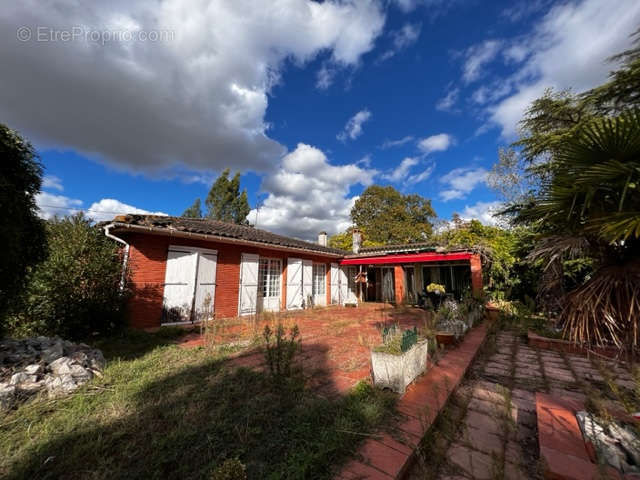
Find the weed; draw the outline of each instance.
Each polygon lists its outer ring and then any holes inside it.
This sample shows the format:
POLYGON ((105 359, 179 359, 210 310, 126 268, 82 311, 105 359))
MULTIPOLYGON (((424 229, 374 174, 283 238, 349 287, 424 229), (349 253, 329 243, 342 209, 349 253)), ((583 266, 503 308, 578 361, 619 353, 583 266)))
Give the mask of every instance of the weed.
POLYGON ((263 336, 265 341, 265 356, 268 367, 272 377, 277 380, 290 377, 291 373, 291 368, 295 354, 299 348, 300 343, 299 336, 300 333, 297 324, 290 329, 288 339, 286 336, 285 329, 282 324, 278 324, 274 333, 268 325, 265 325, 263 336))

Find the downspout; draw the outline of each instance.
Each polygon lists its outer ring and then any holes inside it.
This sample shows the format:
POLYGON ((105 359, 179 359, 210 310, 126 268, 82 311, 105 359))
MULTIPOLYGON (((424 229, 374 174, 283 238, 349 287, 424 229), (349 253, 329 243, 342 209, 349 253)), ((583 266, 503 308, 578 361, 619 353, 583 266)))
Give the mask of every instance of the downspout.
POLYGON ((128 263, 130 246, 126 241, 110 233, 109 229, 113 227, 113 224, 109 224, 104 227, 105 236, 125 246, 124 251, 122 271, 120 283, 119 285, 120 291, 123 291, 125 286, 126 271, 128 263))

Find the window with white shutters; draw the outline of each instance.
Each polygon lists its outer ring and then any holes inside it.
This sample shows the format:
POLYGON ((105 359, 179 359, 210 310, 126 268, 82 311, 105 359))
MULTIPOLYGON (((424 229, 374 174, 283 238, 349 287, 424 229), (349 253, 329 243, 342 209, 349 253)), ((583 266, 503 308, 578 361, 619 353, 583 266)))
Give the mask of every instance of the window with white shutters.
POLYGON ((313 291, 313 295, 321 295, 325 294, 326 290, 325 276, 326 274, 326 266, 323 264, 313 264, 313 285, 312 289, 313 291))

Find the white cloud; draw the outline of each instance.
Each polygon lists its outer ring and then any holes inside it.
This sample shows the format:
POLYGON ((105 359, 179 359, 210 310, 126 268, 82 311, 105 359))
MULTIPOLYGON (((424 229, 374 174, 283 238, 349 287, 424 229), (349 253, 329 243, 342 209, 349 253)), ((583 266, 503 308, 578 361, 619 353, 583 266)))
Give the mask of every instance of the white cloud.
POLYGON ((375 40, 382 32, 386 16, 382 0, 264 0, 242 1, 210 0, 142 0, 134 2, 96 2, 89 8, 78 2, 45 2, 27 0, 5 3, 0 14, 0 63, 3 67, 0 88, 14 93, 0 97, 3 122, 25 133, 40 148, 67 148, 112 164, 134 170, 157 171, 181 165, 196 169, 223 169, 232 158, 236 169, 267 170, 275 166, 286 148, 269 137, 265 116, 270 92, 288 66, 302 66, 321 54, 327 56, 332 68, 357 67, 363 54, 373 49, 375 40), (69 31, 74 25, 89 33, 71 41, 18 41, 16 31, 22 24, 31 28, 35 37, 39 25, 55 31, 69 31), (92 41, 92 34, 127 29, 129 40, 92 41), (150 34, 146 41, 130 38, 142 34, 150 34), (162 39, 151 41, 151 31, 162 39))
POLYGON ((401 146, 405 144, 414 140, 414 136, 409 135, 397 140, 385 140, 381 146, 379 147, 382 149, 386 149, 401 146))
POLYGON ((358 184, 369 186, 378 172, 368 168, 362 168, 356 164, 332 165, 321 150, 305 144, 298 144, 295 150, 284 157, 277 172, 266 177, 261 187, 268 195, 258 212, 252 210, 248 218, 253 224, 258 217, 257 226, 281 234, 315 241, 318 231, 326 231, 330 234, 345 230, 350 224, 350 211, 357 197, 349 197, 349 191, 352 186, 358 184))
POLYGON ((336 72, 336 69, 324 63, 318 71, 316 75, 316 88, 323 90, 328 89, 333 83, 336 72))
POLYGON ((419 150, 425 154, 428 154, 432 152, 443 151, 447 150, 454 142, 454 138, 450 134, 440 133, 442 134, 433 135, 419 140, 417 145, 418 145, 419 150))
POLYGON ((392 182, 398 182, 405 179, 408 175, 411 168, 419 163, 419 159, 415 157, 407 157, 401 161, 401 162, 394 170, 387 174, 382 175, 382 179, 383 178, 392 182))
POLYGON ((457 168, 452 170, 440 178, 440 182, 446 185, 446 189, 440 192, 440 197, 443 201, 447 201, 455 199, 462 199, 477 186, 485 182, 488 171, 481 167, 477 168, 457 168))
POLYGON ((636 0, 618 0, 613 8, 611 3, 598 0, 584 0, 562 3, 551 9, 525 38, 519 38, 516 43, 520 50, 509 50, 512 60, 525 60, 513 74, 504 80, 513 83, 515 93, 489 106, 487 110, 491 124, 501 127, 503 137, 510 139, 516 135, 518 123, 527 107, 549 87, 559 90, 570 88, 577 92, 591 88, 605 81, 610 70, 616 66, 606 62, 607 58, 630 47, 630 34, 635 31, 640 23, 640 3, 636 0))
POLYGON ((135 207, 124 203, 114 199, 105 198, 93 203, 86 211, 87 216, 98 222, 112 220, 116 215, 131 214, 142 214, 167 215, 165 212, 153 212, 135 207))
POLYGON ((55 190, 62 191, 64 190, 61 179, 59 177, 52 175, 45 175, 42 180, 42 188, 55 190))
POLYGON ((453 111, 453 108, 458 99, 459 93, 459 88, 453 88, 442 98, 436 103, 436 109, 442 111, 453 111))
POLYGON ((412 175, 408 178, 408 183, 415 184, 420 183, 424 181, 430 177, 433 172, 435 168, 435 162, 429 165, 420 173, 412 175))
POLYGON ((502 41, 491 39, 493 40, 487 40, 480 44, 468 48, 464 55, 466 59, 463 68, 463 79, 466 83, 470 83, 480 78, 483 74, 482 68, 494 59, 498 53, 502 45, 502 41))
POLYGON ((49 219, 56 216, 61 217, 74 214, 80 212, 83 201, 77 199, 73 199, 62 195, 57 195, 45 192, 36 193, 36 204, 39 210, 39 216, 44 219, 49 219))
POLYGON ((377 61, 384 61, 392 57, 403 50, 414 44, 418 39, 420 35, 422 26, 418 24, 407 23, 398 30, 389 32, 392 39, 392 43, 391 47, 381 54, 377 61))
POLYGON ((363 132, 362 125, 371 118, 372 114, 368 109, 363 109, 355 114, 355 115, 348 120, 342 132, 340 132, 337 136, 338 139, 343 142, 349 139, 353 140, 360 136, 363 132))
POLYGON ((465 206, 464 210, 459 214, 461 218, 468 221, 469 220, 475 219, 486 225, 497 225, 502 223, 501 219, 495 215, 504 205, 501 201, 484 202, 480 201, 475 204, 470 206, 469 205, 465 206))

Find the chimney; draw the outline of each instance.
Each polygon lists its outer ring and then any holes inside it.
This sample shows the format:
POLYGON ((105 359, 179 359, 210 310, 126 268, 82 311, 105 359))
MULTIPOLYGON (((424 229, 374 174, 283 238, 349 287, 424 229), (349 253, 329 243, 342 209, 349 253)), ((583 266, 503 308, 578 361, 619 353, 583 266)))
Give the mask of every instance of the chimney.
POLYGON ((318 244, 321 246, 327 246, 327 234, 325 231, 321 231, 318 235, 318 244))
POLYGON ((361 245, 361 233, 359 229, 355 228, 353 229, 352 238, 352 247, 353 253, 359 253, 359 252, 361 245))

